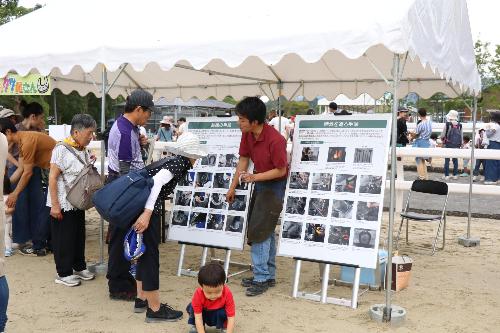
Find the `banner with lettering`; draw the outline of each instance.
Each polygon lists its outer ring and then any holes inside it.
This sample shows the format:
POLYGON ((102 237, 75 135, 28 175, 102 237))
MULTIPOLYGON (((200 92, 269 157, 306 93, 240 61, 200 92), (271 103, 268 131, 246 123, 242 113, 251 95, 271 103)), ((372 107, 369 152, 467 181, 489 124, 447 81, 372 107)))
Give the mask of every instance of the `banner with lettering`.
POLYGON ((296 116, 292 157, 284 207, 284 216, 280 232, 279 255, 354 265, 370 268, 376 268, 382 215, 391 123, 390 115, 372 115, 328 116, 296 116))
POLYGON ((235 200, 230 204, 226 202, 225 196, 234 177, 239 157, 238 153, 241 138, 241 134, 236 117, 226 118, 211 118, 193 118, 188 121, 187 126, 188 131, 197 135, 208 153, 206 157, 199 159, 183 181, 178 184, 174 193, 174 204, 171 216, 168 239, 172 240, 233 249, 243 249, 250 196, 250 191, 248 183, 240 183, 236 190, 235 200))
POLYGON ((51 95, 51 80, 50 76, 45 76, 38 74, 30 74, 23 77, 16 74, 9 74, 5 77, 0 79, 1 84, 0 89, 0 95, 51 95))

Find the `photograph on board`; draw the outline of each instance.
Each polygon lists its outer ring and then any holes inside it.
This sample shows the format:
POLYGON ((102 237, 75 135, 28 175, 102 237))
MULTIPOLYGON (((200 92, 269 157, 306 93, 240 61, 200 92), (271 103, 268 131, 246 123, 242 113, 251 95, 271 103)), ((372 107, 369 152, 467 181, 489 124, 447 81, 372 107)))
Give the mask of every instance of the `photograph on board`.
POLYGON ((219 230, 223 230, 224 224, 225 216, 220 214, 209 214, 208 217, 206 228, 206 229, 219 230))
POLYGON ((372 163, 373 153, 373 148, 357 148, 355 149, 354 158, 354 163, 372 163))
POLYGON ((189 225, 190 227, 201 228, 205 228, 206 225, 207 213, 197 212, 192 212, 189 221, 189 225))
POLYGON ((325 232, 326 226, 323 224, 321 224, 307 223, 306 226, 304 239, 305 241, 318 242, 324 243, 325 237, 325 232))
POLYGON ((360 182, 359 193, 374 194, 380 194, 382 189, 382 176, 368 175, 361 175, 360 178, 360 182))
POLYGON ((246 207, 246 199, 247 201, 246 195, 236 195, 234 196, 234 200, 233 202, 229 204, 229 210, 241 211, 245 211, 246 207))
POLYGON ((215 166, 216 164, 216 154, 208 154, 208 155, 201 158, 200 165, 205 166, 215 166))
POLYGON ((311 198, 309 202, 308 215, 313 216, 327 217, 328 213, 329 204, 329 200, 328 199, 318 198, 311 198))
POLYGON ((209 194, 205 192, 195 192, 193 198, 193 207, 206 208, 208 208, 209 196, 209 194))
POLYGON ((345 162, 346 158, 346 147, 329 147, 327 159, 327 162, 333 162, 331 163, 338 162, 345 162))
POLYGON ((377 202, 369 202, 359 201, 357 205, 356 219, 359 220, 373 221, 377 221, 380 209, 380 204, 377 202))
POLYGON ((318 161, 319 153, 319 147, 305 147, 302 149, 301 160, 302 161, 318 161))
POLYGON ((210 188, 211 187, 213 174, 208 172, 198 172, 196 176, 196 182, 195 186, 198 187, 210 188))
POLYGON ((302 223, 299 222, 285 221, 283 225, 282 237, 284 238, 300 240, 301 239, 302 231, 302 223))
POLYGON ((353 215, 354 201, 348 200, 335 200, 335 198, 332 202, 332 211, 331 216, 335 218, 341 218, 352 219, 353 215))
POLYGON ((309 179, 310 173, 308 172, 292 172, 290 175, 290 179, 289 188, 292 189, 297 189, 306 190, 308 189, 309 179))
POLYGON ((337 174, 336 177, 335 188, 335 192, 339 192, 354 193, 356 189, 357 176, 356 175, 346 174, 337 174))
POLYGON ((230 184, 231 180, 231 173, 215 173, 214 175, 213 184, 213 188, 220 188, 229 189, 230 184))
POLYGON ((286 213, 290 214, 294 214, 303 215, 305 212, 306 200, 308 199, 305 197, 295 197, 291 196, 287 198, 286 211, 286 213))
POLYGON ((241 233, 243 229, 244 219, 244 217, 240 216, 227 215, 226 226, 226 231, 233 232, 241 233))
POLYGON ((219 193, 212 193, 210 199, 210 206, 208 207, 215 209, 224 209, 224 210, 228 208, 228 202, 226 201, 225 194, 219 193))
POLYGON ((359 228, 354 228, 353 244, 355 247, 370 248, 374 249, 375 247, 376 234, 376 230, 367 229, 359 228))
POLYGON ((349 244, 350 236, 350 232, 351 228, 349 227, 335 226, 330 226, 329 234, 328 239, 328 243, 337 245, 341 245, 348 246, 349 244))
POLYGON ((174 211, 173 212, 172 221, 172 225, 187 226, 188 221, 189 217, 189 213, 187 211, 183 211, 178 210, 174 211))
POLYGON ((191 204, 191 198, 192 192, 190 191, 177 191, 175 199, 174 204, 180 206, 190 206, 191 204))
POLYGON ((239 155, 237 154, 220 154, 219 157, 219 161, 218 166, 221 167, 228 167, 235 168, 237 165, 239 159, 239 155))
POLYGON ((326 173, 313 173, 312 182, 312 190, 325 191, 331 191, 332 185, 332 174, 326 173))
POLYGON ((191 172, 193 171, 189 172, 179 181, 178 185, 181 186, 194 186, 195 174, 195 172, 191 172))

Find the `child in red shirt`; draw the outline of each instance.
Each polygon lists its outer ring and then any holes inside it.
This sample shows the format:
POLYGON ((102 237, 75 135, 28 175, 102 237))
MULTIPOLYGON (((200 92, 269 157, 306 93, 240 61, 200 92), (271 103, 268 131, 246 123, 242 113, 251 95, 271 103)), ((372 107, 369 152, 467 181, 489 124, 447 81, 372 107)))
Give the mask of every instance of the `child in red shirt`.
POLYGON ((221 264, 211 263, 202 267, 198 273, 198 282, 200 286, 195 292, 191 302, 186 309, 189 315, 188 324, 192 325, 189 333, 205 333, 205 325, 212 327, 214 326, 222 332, 233 333, 235 322, 235 306, 232 293, 226 284, 226 274, 221 264))

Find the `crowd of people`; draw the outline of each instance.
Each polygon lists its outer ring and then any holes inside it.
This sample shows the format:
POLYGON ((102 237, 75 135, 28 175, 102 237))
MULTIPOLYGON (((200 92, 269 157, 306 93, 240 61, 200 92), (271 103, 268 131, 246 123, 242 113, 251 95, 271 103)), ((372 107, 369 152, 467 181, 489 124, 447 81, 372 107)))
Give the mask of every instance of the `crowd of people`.
MULTIPOLYGON (((500 149, 500 111, 492 112, 490 116, 490 122, 482 125, 475 137, 475 142, 472 143, 470 136, 464 135, 463 126, 459 119, 459 113, 455 110, 450 110, 446 116, 446 121, 440 134, 432 133, 432 123, 428 116, 425 108, 421 108, 417 110, 419 119, 414 131, 408 131, 406 123, 408 119, 408 109, 400 109, 398 112, 397 129, 397 145, 403 147, 411 144, 413 147, 422 148, 434 148, 438 147, 456 149, 471 149, 472 144, 478 149, 500 149)), ((462 170, 459 169, 459 163, 458 158, 445 158, 444 163, 444 173, 443 178, 446 182, 451 179, 456 180, 459 176, 468 177, 472 171, 473 177, 473 181, 484 181, 484 185, 496 185, 500 179, 500 160, 484 159, 476 159, 473 161, 465 157, 462 162, 462 170), (450 162, 453 162, 453 170, 450 176, 450 162), (483 177, 480 177, 480 171, 481 165, 483 168, 483 177)), ((432 164, 432 158, 424 157, 416 157, 417 171, 419 179, 428 179, 427 166, 432 164)))

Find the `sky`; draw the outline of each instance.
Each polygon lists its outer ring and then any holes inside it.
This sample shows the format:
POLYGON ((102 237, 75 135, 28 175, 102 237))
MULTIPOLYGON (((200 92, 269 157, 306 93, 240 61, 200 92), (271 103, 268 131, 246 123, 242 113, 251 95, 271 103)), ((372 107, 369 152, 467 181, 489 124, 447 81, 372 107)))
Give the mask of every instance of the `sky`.
MULTIPOLYGON (((498 24, 494 24, 500 19, 500 0, 467 0, 473 40, 481 39, 484 42, 489 42, 493 45, 500 44, 500 28, 498 24)), ((26 7, 32 7, 38 3, 42 5, 63 0, 20 0, 19 4, 26 7)), ((74 0, 65 0, 69 2, 74 0)), ((365 0, 369 2, 373 0, 365 0)))

